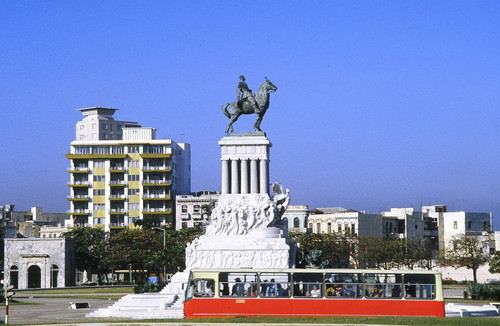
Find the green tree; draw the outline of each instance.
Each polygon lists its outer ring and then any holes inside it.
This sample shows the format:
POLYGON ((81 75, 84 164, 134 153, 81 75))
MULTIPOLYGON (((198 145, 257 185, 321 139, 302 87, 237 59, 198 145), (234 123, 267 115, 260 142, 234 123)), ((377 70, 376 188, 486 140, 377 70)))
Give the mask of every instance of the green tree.
POLYGON ((489 261, 489 272, 493 274, 495 274, 500 273, 500 251, 496 251, 489 261))
POLYGON ((321 254, 319 258, 324 262, 328 261, 328 264, 324 267, 331 267, 344 268, 349 267, 349 255, 350 245, 348 239, 334 233, 326 234, 308 233, 310 234, 302 233, 297 233, 291 232, 289 235, 290 241, 299 245, 298 251, 296 257, 296 263, 297 267, 304 267, 306 264, 305 257, 313 250, 321 250, 321 254))
POLYGON ((82 271, 86 270, 90 275, 94 273, 98 274, 99 281, 103 281, 102 280, 109 270, 108 266, 106 265, 107 247, 108 233, 101 228, 79 227, 63 233, 63 237, 74 239, 75 248, 76 268, 82 271))
POLYGON ((146 267, 148 258, 162 250, 163 246, 162 240, 158 234, 159 233, 149 229, 128 229, 114 235, 109 241, 109 253, 107 257, 107 264, 115 269, 128 269, 130 264, 131 265, 135 278, 140 281, 144 281, 145 279, 146 267))
POLYGON ((489 256, 486 250, 486 243, 482 241, 480 236, 463 234, 453 237, 450 243, 450 246, 443 251, 440 256, 439 263, 442 266, 450 266, 456 268, 464 267, 473 271, 473 282, 477 284, 477 271, 479 267, 485 264, 489 261, 489 256))

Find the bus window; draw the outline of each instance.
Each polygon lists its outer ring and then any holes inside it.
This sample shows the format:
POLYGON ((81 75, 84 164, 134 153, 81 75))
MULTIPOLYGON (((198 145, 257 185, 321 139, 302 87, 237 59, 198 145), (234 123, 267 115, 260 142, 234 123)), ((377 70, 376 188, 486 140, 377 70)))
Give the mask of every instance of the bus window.
POLYGON ((368 273, 364 275, 364 293, 366 297, 373 298, 401 298, 401 288, 402 276, 398 274, 384 273, 378 273, 374 274, 368 273))
POLYGON ((290 297, 290 273, 281 273, 279 272, 273 273, 270 272, 260 273, 260 297, 290 297))
POLYGON ((362 297, 362 273, 325 273, 325 295, 330 298, 341 297, 362 297))
POLYGON ((257 296, 257 273, 253 272, 219 272, 219 278, 220 296, 223 297, 231 296, 236 297, 253 297, 257 296))
POLYGON ((322 297, 323 285, 323 273, 293 273, 293 297, 310 297, 312 298, 317 297, 322 297))
POLYGON ((431 274, 404 274, 404 294, 405 298, 430 299, 435 299, 435 275, 431 274))
POLYGON ((213 297, 214 295, 214 283, 215 283, 213 279, 195 279, 194 282, 194 296, 197 297, 213 297))

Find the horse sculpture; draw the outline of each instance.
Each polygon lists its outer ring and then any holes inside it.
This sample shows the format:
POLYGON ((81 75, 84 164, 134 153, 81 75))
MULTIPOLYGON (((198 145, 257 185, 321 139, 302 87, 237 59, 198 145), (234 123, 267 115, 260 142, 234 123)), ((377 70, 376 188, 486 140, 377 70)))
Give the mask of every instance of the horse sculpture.
POLYGON ((262 131, 260 128, 260 124, 263 118, 263 117, 269 106, 270 100, 270 92, 278 89, 271 81, 266 78, 265 82, 261 85, 257 93, 253 95, 256 103, 258 107, 257 110, 250 102, 244 99, 238 106, 238 100, 231 103, 227 103, 222 106, 222 111, 230 120, 227 127, 225 131, 226 135, 232 134, 236 134, 232 126, 235 121, 243 114, 250 114, 257 113, 257 118, 254 127, 254 131, 262 131), (231 108, 228 110, 228 106, 231 108))

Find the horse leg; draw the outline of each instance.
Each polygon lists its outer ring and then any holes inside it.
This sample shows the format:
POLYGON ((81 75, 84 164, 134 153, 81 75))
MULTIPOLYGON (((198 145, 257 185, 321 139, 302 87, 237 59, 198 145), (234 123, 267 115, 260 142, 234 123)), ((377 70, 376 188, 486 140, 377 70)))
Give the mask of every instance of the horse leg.
POLYGON ((231 116, 230 121, 226 129, 226 135, 229 135, 229 132, 230 130, 233 135, 236 134, 232 126, 234 122, 236 122, 239 117, 239 114, 231 116))
POLYGON ((254 130, 257 131, 263 131, 260 128, 260 124, 262 120, 262 114, 258 114, 257 117, 256 121, 254 125, 254 130))

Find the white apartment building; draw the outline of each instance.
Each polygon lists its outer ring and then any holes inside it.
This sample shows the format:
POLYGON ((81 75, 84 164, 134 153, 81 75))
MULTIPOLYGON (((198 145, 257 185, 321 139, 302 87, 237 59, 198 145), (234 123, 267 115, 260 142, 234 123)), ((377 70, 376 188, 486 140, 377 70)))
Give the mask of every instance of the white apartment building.
POLYGON ((220 196, 219 192, 204 191, 199 193, 191 195, 182 195, 176 197, 176 230, 192 227, 196 226, 208 221, 209 216, 207 214, 203 214, 203 205, 209 205, 213 201, 213 205, 217 205, 218 200, 220 196))
POLYGON ((312 230, 313 233, 336 233, 348 236, 367 236, 382 237, 382 216, 378 214, 366 214, 364 211, 360 212, 337 207, 331 208, 318 208, 312 211, 308 218, 308 228, 312 230))
POLYGON ((112 119, 116 109, 96 107, 79 109, 85 118, 76 124, 76 140, 70 143, 70 153, 65 156, 71 161, 68 170, 70 177, 68 184, 70 191, 69 197, 70 209, 67 213, 72 218, 64 223, 66 227, 89 226, 93 227, 100 226, 108 230, 117 230, 131 226, 139 219, 151 219, 169 227, 174 226, 175 195, 190 194, 190 145, 186 143, 177 143, 169 139, 156 139, 156 128, 144 128, 135 122, 119 121, 112 119))

